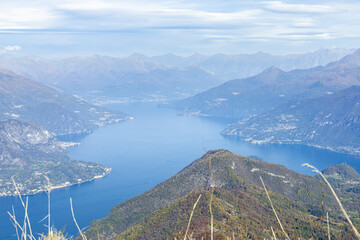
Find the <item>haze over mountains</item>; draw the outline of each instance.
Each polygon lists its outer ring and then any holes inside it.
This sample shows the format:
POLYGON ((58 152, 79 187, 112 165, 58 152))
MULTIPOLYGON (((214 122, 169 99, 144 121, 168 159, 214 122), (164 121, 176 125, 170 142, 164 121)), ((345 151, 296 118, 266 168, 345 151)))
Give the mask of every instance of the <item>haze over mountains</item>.
POLYGON ((201 68, 209 72, 214 74, 214 76, 223 80, 228 80, 240 78, 244 78, 255 75, 267 68, 275 66, 284 70, 285 71, 296 69, 305 69, 328 64, 356 51, 356 49, 349 49, 335 48, 333 49, 321 49, 314 52, 302 54, 290 54, 285 56, 268 54, 269 53, 260 52, 253 54, 241 54, 233 55, 219 54, 208 56, 197 54, 187 57, 182 57, 171 54, 151 57, 149 59, 161 64, 181 67, 185 67, 193 65, 201 68))
POLYGON ((126 58, 117 58, 101 56, 85 57, 75 57, 66 59, 52 60, 39 57, 18 57, 11 55, 0 55, 0 65, 6 68, 64 91, 70 94, 76 94, 94 102, 101 102, 105 99, 113 98, 119 101, 142 101, 172 99, 177 99, 187 97, 208 89, 228 80, 252 76, 271 66, 277 66, 285 70, 289 70, 301 68, 309 68, 335 61, 356 50, 350 49, 324 49, 311 53, 279 56, 263 53, 231 55, 218 54, 211 56, 206 56, 197 54, 187 57, 176 56, 172 54, 150 57, 144 55, 136 54, 126 58))
POLYGON ((109 123, 121 121, 127 119, 129 115, 119 112, 111 111, 101 107, 93 105, 78 97, 69 96, 35 81, 4 69, 0 69, 0 120, 15 119, 30 122, 34 122, 44 127, 48 130, 58 135, 76 134, 89 132, 99 127, 109 123))
POLYGON ((77 57, 55 61, 48 60, 41 58, 7 58, 1 62, 8 68, 25 75, 50 86, 60 89, 66 93, 79 95, 93 102, 99 103, 98 98, 101 100, 114 98, 120 101, 126 101, 161 100, 171 98, 184 98, 218 85, 222 82, 215 78, 210 74, 199 68, 190 66, 185 68, 179 68, 162 65, 136 55, 123 59, 101 56, 96 56, 84 58, 77 57))
POLYGON ((259 74, 250 78, 231 80, 219 86, 186 99, 170 103, 170 105, 183 109, 185 114, 233 119, 233 122, 238 122, 221 133, 225 135, 235 135, 241 139, 255 143, 280 143, 309 145, 329 149, 334 151, 355 154, 359 154, 360 144, 358 137, 360 135, 358 123, 359 119, 360 77, 360 49, 355 52, 341 59, 323 66, 309 69, 298 69, 287 72, 275 67, 271 67, 259 74))
MULTIPOLYGON (((359 114, 360 94, 360 50, 343 57, 348 50, 335 49, 301 55, 273 56, 262 53, 251 55, 231 56, 219 55, 208 57, 197 55, 186 58, 170 55, 151 57, 136 55, 123 59, 99 56, 58 60, 29 57, 2 56, 0 64, 28 77, 4 69, 0 70, 0 121, 0 165, 0 195, 13 195, 14 191, 9 180, 14 175, 23 193, 36 193, 44 189, 47 183, 44 175, 51 177, 53 187, 63 187, 105 176, 111 169, 104 166, 70 159, 66 151, 54 136, 89 132, 104 125, 128 119, 128 114, 109 110, 92 104, 74 94, 80 95, 94 102, 101 103, 175 99, 197 93, 194 97, 173 102, 170 106, 182 108, 187 114, 234 119, 239 122, 226 129, 223 134, 238 136, 254 143, 284 143, 309 145, 358 154, 360 150, 359 114), (249 75, 269 67, 255 76, 223 82, 229 77, 242 74, 249 75), (271 65, 281 65, 288 69, 310 66, 314 68, 286 71, 271 65)), ((123 239, 164 239, 183 236, 188 218, 188 211, 200 193, 204 196, 194 217, 194 230, 199 238, 209 235, 208 224, 209 177, 208 160, 212 160, 212 171, 216 188, 214 200, 216 236, 224 239, 233 232, 238 239, 268 237, 262 226, 276 225, 258 178, 263 177, 286 221, 286 228, 296 236, 312 237, 314 230, 321 236, 326 236, 326 227, 321 225, 314 229, 315 219, 321 216, 322 187, 319 179, 293 172, 282 166, 240 156, 224 150, 209 152, 175 176, 144 193, 114 207, 106 218, 93 222, 87 233, 88 238, 123 239)), ((340 165, 323 171, 338 187, 347 207, 359 220, 360 202, 358 183, 360 175, 350 167, 340 165)), ((327 198, 327 208, 337 228, 342 230, 338 235, 344 239, 350 236, 332 198, 327 198)))
POLYGON ((219 86, 198 94, 192 97, 174 103, 173 105, 184 109, 186 113, 191 114, 228 118, 232 118, 240 120, 245 119, 272 109, 276 107, 280 104, 292 100, 298 100, 326 95, 330 93, 344 89, 353 85, 360 85, 360 80, 359 76, 360 72, 360 49, 354 53, 347 56, 338 61, 330 63, 323 67, 319 67, 301 70, 294 70, 287 72, 275 67, 271 67, 259 74, 255 76, 243 79, 231 80, 219 86))

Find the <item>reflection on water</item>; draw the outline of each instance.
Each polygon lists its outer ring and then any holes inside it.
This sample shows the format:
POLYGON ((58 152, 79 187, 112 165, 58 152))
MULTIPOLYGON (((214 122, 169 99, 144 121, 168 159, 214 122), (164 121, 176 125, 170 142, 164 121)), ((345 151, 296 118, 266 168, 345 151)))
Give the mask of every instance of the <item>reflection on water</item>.
MULTIPOLYGON (((113 169, 110 175, 99 180, 54 191, 51 196, 51 208, 52 224, 59 229, 64 229, 69 235, 76 235, 77 231, 71 216, 69 198, 72 197, 77 220, 81 227, 88 226, 92 220, 105 217, 114 205, 145 191, 173 175, 197 158, 201 157, 203 153, 202 143, 209 149, 228 149, 236 153, 247 156, 256 155, 267 161, 282 164, 291 169, 306 174, 312 174, 309 169, 302 168, 301 163, 308 162, 322 169, 330 165, 346 162, 360 171, 360 160, 356 157, 304 146, 290 145, 255 145, 240 141, 235 137, 225 137, 218 134, 230 123, 219 119, 213 120, 204 118, 179 116, 175 110, 157 107, 155 103, 138 103, 136 104, 121 104, 107 106, 129 113, 136 119, 101 128, 88 135, 77 138, 65 139, 81 141, 82 146, 70 148, 69 154, 72 158, 89 161, 98 162, 109 166, 113 169)), ((11 210, 11 205, 15 206, 18 216, 21 217, 21 206, 18 199, 11 197, 0 198, 0 239, 15 239, 15 233, 6 212, 11 210)), ((42 193, 29 197, 29 212, 35 232, 45 232, 44 222, 38 223, 47 213, 47 201, 46 194, 42 193)))

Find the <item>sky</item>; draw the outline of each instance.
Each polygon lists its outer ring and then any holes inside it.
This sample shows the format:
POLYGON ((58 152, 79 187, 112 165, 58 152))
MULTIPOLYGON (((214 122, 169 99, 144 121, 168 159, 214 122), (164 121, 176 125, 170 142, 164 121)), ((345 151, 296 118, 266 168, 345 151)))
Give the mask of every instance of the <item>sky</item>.
POLYGON ((325 1, 321 0, 285 1, 277 1, 209 0, 83 0, 0 0, 0 53, 53 56, 94 55, 95 54, 117 56, 124 56, 136 53, 155 55, 171 53, 187 56, 196 53, 208 55, 218 53, 230 54, 264 52, 275 54, 300 53, 315 51, 321 48, 360 48, 360 1, 325 1))

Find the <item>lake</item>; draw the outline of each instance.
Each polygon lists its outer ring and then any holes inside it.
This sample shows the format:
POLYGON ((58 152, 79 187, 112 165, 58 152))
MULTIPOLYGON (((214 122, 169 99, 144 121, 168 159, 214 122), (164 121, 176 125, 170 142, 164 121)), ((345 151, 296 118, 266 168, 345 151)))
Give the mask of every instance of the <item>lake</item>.
MULTIPOLYGON (((86 228, 92 220, 105 217, 113 206, 151 188, 175 174, 194 160, 202 156, 204 152, 202 145, 207 149, 227 149, 244 156, 255 155, 266 161, 282 164, 291 169, 306 174, 312 174, 311 170, 301 167, 301 164, 307 162, 323 170, 327 166, 346 162, 360 171, 360 159, 350 155, 340 154, 325 150, 305 146, 268 144, 264 145, 255 145, 240 141, 233 137, 224 137, 219 134, 230 122, 198 117, 188 117, 180 116, 176 110, 157 107, 157 103, 132 103, 130 104, 114 104, 107 107, 127 112, 136 118, 135 119, 101 128, 80 139, 82 145, 68 150, 71 158, 101 163, 112 168, 111 174, 102 179, 53 191, 51 195, 51 223, 58 229, 63 230, 70 236, 78 234, 71 216, 69 198, 72 197, 76 218, 81 228, 86 228)), ((0 197, 0 239, 16 239, 15 231, 6 212, 11 210, 13 204, 19 220, 23 214, 19 199, 12 197, 0 197)), ((46 232, 47 220, 40 222, 47 214, 47 196, 45 192, 29 197, 29 215, 34 232, 46 232)))

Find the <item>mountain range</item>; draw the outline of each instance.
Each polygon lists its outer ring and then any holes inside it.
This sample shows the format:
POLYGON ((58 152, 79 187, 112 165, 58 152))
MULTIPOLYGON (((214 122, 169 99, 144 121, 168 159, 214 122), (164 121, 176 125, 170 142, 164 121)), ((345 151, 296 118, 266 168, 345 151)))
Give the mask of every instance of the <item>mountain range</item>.
POLYGON ((295 54, 283 56, 279 56, 263 53, 231 55, 220 54, 209 56, 197 54, 187 57, 183 57, 171 54, 149 57, 139 54, 135 54, 125 58, 118 58, 102 56, 82 57, 75 57, 55 60, 51 60, 39 57, 25 57, 10 55, 0 55, 0 66, 21 74, 27 77, 64 91, 69 94, 76 94, 90 101, 98 103, 106 103, 110 99, 117 102, 161 100, 185 98, 213 87, 231 79, 248 77, 259 73, 268 67, 275 66, 288 70, 303 68, 309 68, 335 61, 356 50, 350 49, 322 49, 316 52, 305 54, 295 54))
POLYGON ((222 82, 215 78, 209 73, 199 68, 190 66, 183 68, 162 65, 137 55, 134 55, 123 59, 103 56, 83 57, 75 57, 66 59, 54 60, 48 60, 43 58, 25 57, 14 58, 3 56, 3 59, 0 58, 0 65, 50 86, 61 90, 70 95, 76 94, 92 102, 101 103, 107 99, 114 99, 120 101, 133 101, 173 99, 187 97, 215 86, 222 82))
POLYGON ((306 99, 312 97, 318 97, 342 90, 353 85, 360 85, 360 50, 337 61, 324 66, 320 66, 315 68, 302 70, 294 70, 287 72, 275 67, 271 67, 259 74, 250 78, 231 80, 217 87, 208 90, 186 99, 173 102, 169 105, 183 109, 188 114, 192 114, 225 118, 232 118, 238 120, 244 120, 272 109, 283 103, 290 101, 306 99))
POLYGON ((285 71, 289 71, 295 69, 306 69, 318 66, 323 66, 331 62, 339 60, 349 54, 352 54, 357 49, 348 49, 335 48, 331 49, 320 49, 314 52, 302 54, 290 54, 285 56, 268 54, 269 53, 260 52, 253 54, 239 54, 235 55, 217 54, 208 56, 197 54, 187 57, 183 57, 172 54, 151 57, 147 58, 161 64, 180 67, 197 66, 205 70, 214 74, 214 76, 223 80, 229 80, 249 77, 255 75, 272 66, 280 68, 285 71))
MULTIPOLYGON (((163 239, 183 239, 191 211, 198 197, 202 195, 194 213, 189 233, 198 239, 209 239, 210 231, 210 223, 209 202, 212 197, 215 235, 215 239, 259 239, 272 237, 270 225, 281 240, 282 236, 268 201, 260 180, 260 176, 269 190, 274 206, 278 210, 285 228, 292 239, 297 237, 323 239, 327 237, 326 223, 323 219, 324 212, 330 212, 332 238, 339 237, 349 239, 354 239, 353 233, 349 231, 329 190, 323 186, 318 176, 313 177, 296 173, 280 165, 252 159, 224 150, 208 151, 202 158, 195 161, 177 174, 148 191, 115 206, 106 218, 92 222, 89 230, 85 233, 88 239, 163 239), (211 198, 211 186, 214 186, 214 194, 211 198)), ((337 187, 336 189, 346 207, 351 213, 357 227, 360 223, 356 220, 359 215, 359 200, 358 183, 360 179, 360 175, 348 165, 343 164, 328 168, 323 172, 337 187)))

